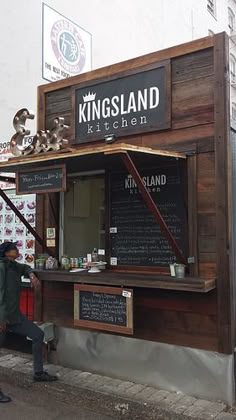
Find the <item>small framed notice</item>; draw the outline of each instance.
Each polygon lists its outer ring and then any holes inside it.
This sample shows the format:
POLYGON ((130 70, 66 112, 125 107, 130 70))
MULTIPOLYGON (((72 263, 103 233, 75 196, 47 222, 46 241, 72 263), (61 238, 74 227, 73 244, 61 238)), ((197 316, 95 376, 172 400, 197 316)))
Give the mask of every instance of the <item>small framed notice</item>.
POLYGON ((56 246, 56 242, 55 239, 47 239, 46 243, 47 247, 55 247, 56 246))
POLYGON ((65 165, 56 165, 58 166, 44 167, 16 172, 16 190, 17 194, 43 193, 58 192, 66 190, 66 170, 65 165))
POLYGON ((133 334, 133 289, 125 289, 125 291, 121 288, 101 286, 74 284, 74 325, 93 329, 116 332, 131 335, 133 334))
POLYGON ((54 228, 47 228, 46 232, 47 234, 47 239, 55 239, 56 237, 56 229, 54 228))

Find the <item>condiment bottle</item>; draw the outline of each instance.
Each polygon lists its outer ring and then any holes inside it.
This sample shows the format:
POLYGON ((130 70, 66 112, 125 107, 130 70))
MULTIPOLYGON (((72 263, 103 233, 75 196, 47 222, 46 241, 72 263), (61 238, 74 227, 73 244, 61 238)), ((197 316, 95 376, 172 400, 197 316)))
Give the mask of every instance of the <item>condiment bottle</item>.
POLYGON ((68 257, 66 256, 62 256, 61 263, 62 268, 67 270, 68 269, 70 268, 70 261, 68 257))
POLYGON ((92 254, 92 262, 98 262, 98 255, 97 248, 94 248, 92 254))

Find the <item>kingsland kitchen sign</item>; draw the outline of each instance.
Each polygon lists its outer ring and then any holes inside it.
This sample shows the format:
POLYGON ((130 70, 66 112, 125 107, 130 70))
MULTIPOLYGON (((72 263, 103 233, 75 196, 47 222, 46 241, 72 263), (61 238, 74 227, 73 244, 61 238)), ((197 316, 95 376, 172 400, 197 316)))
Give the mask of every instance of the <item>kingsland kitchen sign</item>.
POLYGON ((151 131, 166 129, 170 127, 170 79, 169 62, 165 63, 149 70, 142 70, 142 72, 119 77, 115 79, 105 81, 84 87, 78 88, 75 91, 76 114, 75 115, 75 139, 74 143, 80 143, 104 139, 106 135, 113 135, 118 137, 151 131))

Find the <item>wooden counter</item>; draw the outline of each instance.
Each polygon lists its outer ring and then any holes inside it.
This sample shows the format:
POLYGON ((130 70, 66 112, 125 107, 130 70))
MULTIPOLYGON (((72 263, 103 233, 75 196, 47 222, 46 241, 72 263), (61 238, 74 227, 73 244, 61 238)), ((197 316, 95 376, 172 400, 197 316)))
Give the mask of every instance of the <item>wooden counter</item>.
POLYGON ((214 278, 209 278, 187 277, 183 279, 177 279, 177 278, 165 275, 145 274, 139 274, 110 271, 106 270, 93 274, 86 271, 75 273, 71 273, 67 271, 59 270, 35 270, 40 280, 45 281, 63 282, 87 284, 95 284, 113 286, 155 289, 164 289, 191 292, 206 293, 216 288, 216 283, 214 278))
POLYGON ((216 351, 218 343, 217 338, 216 307, 217 297, 214 279, 194 278, 186 278, 181 280, 165 275, 120 272, 108 269, 100 273, 90 274, 86 272, 74 273, 63 271, 35 271, 42 283, 42 287, 39 292, 35 292, 34 319, 40 322, 53 322, 57 327, 74 328, 83 328, 74 325, 74 285, 79 284, 107 286, 129 288, 133 289, 133 299, 134 333, 132 337, 142 339, 209 350, 216 351))

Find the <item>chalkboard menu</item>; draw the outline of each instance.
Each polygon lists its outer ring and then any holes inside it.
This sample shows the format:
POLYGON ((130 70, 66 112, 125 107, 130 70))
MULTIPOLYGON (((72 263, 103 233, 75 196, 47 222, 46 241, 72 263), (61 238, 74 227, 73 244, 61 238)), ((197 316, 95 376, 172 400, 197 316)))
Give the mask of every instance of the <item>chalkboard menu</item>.
POLYGON ((133 334, 133 321, 132 310, 133 295, 132 290, 128 289, 123 290, 120 288, 95 286, 91 285, 77 285, 74 286, 74 324, 88 328, 93 328, 107 331, 111 331, 129 334, 133 334))
MULTIPOLYGON (((173 251, 150 210, 147 207, 131 175, 123 173, 115 173, 111 175, 111 210, 110 227, 111 261, 111 265, 144 266, 155 266, 164 267, 177 261, 173 251)), ((180 161, 176 161, 164 167, 151 168, 140 170, 143 180, 174 238, 185 255, 187 251, 187 236, 186 231, 187 217, 186 194, 186 178, 185 169, 180 161)))
POLYGON ((37 168, 32 170, 28 170, 16 173, 16 190, 17 194, 43 193, 65 191, 66 187, 66 174, 65 165, 58 166, 54 166, 41 168, 37 168))

